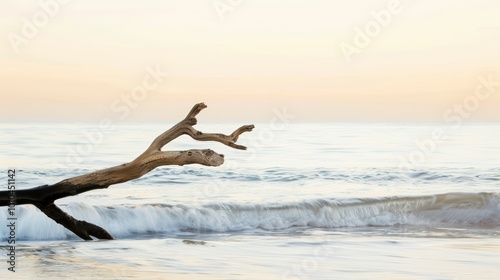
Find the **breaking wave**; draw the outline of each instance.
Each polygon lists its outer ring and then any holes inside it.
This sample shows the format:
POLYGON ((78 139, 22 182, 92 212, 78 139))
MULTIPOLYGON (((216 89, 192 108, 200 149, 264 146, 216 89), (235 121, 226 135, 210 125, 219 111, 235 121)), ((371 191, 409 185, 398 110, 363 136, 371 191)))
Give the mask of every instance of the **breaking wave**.
MULTIPOLYGON (((349 199, 319 199, 297 202, 269 204, 235 204, 225 203, 196 206, 156 204, 106 206, 93 206, 86 203, 71 203, 61 207, 77 218, 102 226, 116 237, 128 237, 146 234, 194 232, 234 232, 252 230, 284 230, 298 227, 319 228, 406 226, 465 226, 479 227, 500 226, 500 193, 449 193, 444 194, 410 197, 361 198, 349 199)), ((16 238, 23 240, 40 240, 75 239, 73 234, 47 217, 33 206, 17 206, 17 221, 16 238)), ((1 227, 1 237, 4 241, 8 233, 6 227, 1 227)), ((0 211, 0 219, 7 221, 6 211, 0 211)))

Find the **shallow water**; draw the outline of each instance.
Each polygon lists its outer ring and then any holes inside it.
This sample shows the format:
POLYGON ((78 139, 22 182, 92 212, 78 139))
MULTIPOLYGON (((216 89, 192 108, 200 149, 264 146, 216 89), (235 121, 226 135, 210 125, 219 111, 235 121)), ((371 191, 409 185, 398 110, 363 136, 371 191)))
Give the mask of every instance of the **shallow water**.
MULTIPOLYGON (((500 168, 498 164, 500 129, 498 124, 471 124, 456 128, 435 124, 288 124, 277 130, 263 122, 250 134, 241 136, 239 142, 250 147, 248 151, 233 150, 218 143, 195 142, 184 136, 163 148, 173 150, 209 147, 225 155, 226 164, 217 168, 199 166, 161 167, 137 180, 59 200, 57 204, 73 215, 106 228, 118 240, 83 242, 30 205, 17 206, 17 273, 10 273, 4 261, 4 272, 19 278, 158 278, 193 279, 202 276, 221 279, 321 279, 344 278, 368 279, 379 278, 402 279, 496 279, 500 269, 500 168), (430 136, 435 129, 443 130, 446 140, 430 143, 430 136), (411 163, 402 163, 402 159, 413 158, 411 163)), ((130 161, 147 147, 150 141, 171 125, 155 123, 115 124, 113 130, 100 132, 95 124, 35 123, 1 123, 0 129, 5 137, 0 140, 3 169, 16 167, 18 189, 53 183, 68 177, 130 161)), ((209 124, 197 127, 204 132, 230 132, 239 124, 209 124)), ((7 222, 7 208, 1 207, 0 219, 7 222)), ((0 229, 2 242, 6 245, 7 227, 0 229)))

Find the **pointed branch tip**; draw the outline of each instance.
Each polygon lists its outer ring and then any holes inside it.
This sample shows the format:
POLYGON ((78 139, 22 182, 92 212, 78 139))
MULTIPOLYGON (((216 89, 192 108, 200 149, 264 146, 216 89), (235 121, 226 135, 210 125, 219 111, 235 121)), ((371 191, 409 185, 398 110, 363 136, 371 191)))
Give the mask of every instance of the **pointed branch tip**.
POLYGON ((196 117, 203 109, 207 108, 207 105, 206 105, 202 102, 200 103, 195 104, 191 110, 186 117, 186 119, 191 119, 196 117))

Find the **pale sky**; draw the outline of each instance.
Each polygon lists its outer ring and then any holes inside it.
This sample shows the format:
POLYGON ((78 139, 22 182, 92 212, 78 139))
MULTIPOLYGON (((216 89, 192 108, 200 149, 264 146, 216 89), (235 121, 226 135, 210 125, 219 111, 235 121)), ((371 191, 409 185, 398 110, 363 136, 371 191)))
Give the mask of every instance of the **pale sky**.
POLYGON ((209 106, 202 118, 209 121, 267 121, 280 109, 295 115, 295 121, 427 121, 442 122, 456 114, 454 105, 467 103, 463 119, 467 121, 500 121, 500 1, 456 0, 431 1, 241 0, 133 0, 66 0, 60 3, 55 0, 18 0, 0 2, 0 92, 2 99, 0 107, 0 121, 97 121, 106 118, 116 121, 175 121, 181 119, 194 103, 203 101, 209 106), (357 51, 346 55, 346 45, 357 51), (488 88, 480 79, 492 81, 488 88), (478 87, 481 98, 473 96, 478 87), (365 35, 369 41, 359 40, 365 35), (39 3, 52 3, 43 7, 39 3), (161 72, 155 76, 149 73, 161 72))

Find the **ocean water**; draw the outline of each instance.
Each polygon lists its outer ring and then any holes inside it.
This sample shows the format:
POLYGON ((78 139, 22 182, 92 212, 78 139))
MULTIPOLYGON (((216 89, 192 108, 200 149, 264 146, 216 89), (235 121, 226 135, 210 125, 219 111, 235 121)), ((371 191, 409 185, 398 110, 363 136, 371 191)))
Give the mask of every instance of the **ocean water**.
MULTIPOLYGON (((110 241, 83 241, 47 217, 31 205, 16 205, 16 273, 7 270, 7 226, 0 227, 2 279, 128 279, 389 279, 498 279, 500 272, 500 124, 484 123, 455 125, 443 124, 418 124, 300 123, 257 123, 255 131, 240 136, 239 143, 250 147, 247 151, 234 150, 219 143, 197 142, 183 135, 162 150, 180 150, 196 148, 210 148, 225 155, 225 164, 219 167, 193 165, 160 167, 139 179, 59 200, 57 204, 75 217, 103 226, 117 239, 110 241)), ((131 161, 145 149, 155 137, 170 127, 172 123, 115 123, 111 129, 100 129, 96 123, 0 123, 0 150, 5 181, 8 168, 17 168, 17 189, 55 183, 66 178, 131 161)), ((200 131, 231 133, 240 123, 200 123, 197 127, 200 131)), ((7 224, 7 207, 0 207, 0 220, 7 224)))

